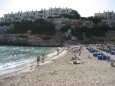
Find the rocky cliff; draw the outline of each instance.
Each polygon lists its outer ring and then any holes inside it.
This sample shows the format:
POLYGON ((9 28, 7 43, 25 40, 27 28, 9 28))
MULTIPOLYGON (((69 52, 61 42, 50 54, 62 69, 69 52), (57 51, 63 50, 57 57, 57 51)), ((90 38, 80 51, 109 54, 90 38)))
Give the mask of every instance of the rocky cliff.
POLYGON ((46 40, 38 39, 35 37, 33 38, 29 37, 25 38, 19 37, 13 34, 9 35, 10 34, 5 35, 7 34, 3 35, 0 35, 0 45, 11 45, 24 46, 45 46, 49 47, 58 46, 63 46, 63 42, 60 42, 62 41, 58 38, 52 37, 54 38, 50 40, 46 40))

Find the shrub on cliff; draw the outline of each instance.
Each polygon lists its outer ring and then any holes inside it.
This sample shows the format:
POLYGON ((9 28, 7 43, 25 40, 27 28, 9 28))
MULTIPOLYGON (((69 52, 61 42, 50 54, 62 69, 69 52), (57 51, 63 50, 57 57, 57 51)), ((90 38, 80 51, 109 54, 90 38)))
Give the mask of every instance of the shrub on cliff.
POLYGON ((52 38, 49 36, 45 36, 47 35, 41 37, 43 38, 41 39, 46 40, 50 40, 52 38))
POLYGON ((68 29, 71 29, 71 26, 70 25, 66 25, 64 26, 59 30, 64 33, 68 31, 68 29))
POLYGON ((28 34, 17 34, 18 37, 24 38, 28 38, 28 34))
POLYGON ((103 18, 104 17, 94 17, 92 16, 87 18, 92 21, 92 22, 96 24, 100 23, 103 18))
POLYGON ((70 14, 61 14, 60 17, 62 17, 72 19, 80 19, 80 15, 77 11, 73 10, 72 11, 70 14))

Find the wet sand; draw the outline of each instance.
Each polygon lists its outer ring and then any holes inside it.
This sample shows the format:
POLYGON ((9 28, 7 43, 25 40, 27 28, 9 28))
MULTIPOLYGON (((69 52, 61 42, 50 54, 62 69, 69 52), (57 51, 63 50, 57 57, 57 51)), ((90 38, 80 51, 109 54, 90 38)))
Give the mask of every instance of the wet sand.
POLYGON ((31 67, 29 67, 33 69, 32 70, 20 73, 18 73, 18 72, 13 75, 8 76, 3 78, 0 78, 0 86, 114 86, 115 84, 115 68, 113 67, 111 67, 110 62, 97 60, 95 57, 93 57, 91 53, 89 51, 85 50, 83 50, 80 56, 81 59, 82 57, 83 64, 70 64, 71 58, 73 56, 70 50, 64 50, 68 52, 65 52, 63 56, 63 54, 59 56, 59 55, 53 59, 52 59, 44 64, 45 65, 35 66, 35 68, 31 67), (91 58, 87 58, 88 54, 89 56, 90 54, 91 58))

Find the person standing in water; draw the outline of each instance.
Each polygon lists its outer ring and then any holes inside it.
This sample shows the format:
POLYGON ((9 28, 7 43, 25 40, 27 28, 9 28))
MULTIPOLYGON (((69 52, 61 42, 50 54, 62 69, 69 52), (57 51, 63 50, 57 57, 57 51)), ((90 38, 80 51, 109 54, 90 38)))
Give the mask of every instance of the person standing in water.
POLYGON ((59 53, 59 48, 57 48, 57 56, 59 53))
POLYGON ((37 65, 39 65, 40 60, 40 56, 38 56, 37 59, 37 65))
POLYGON ((43 64, 44 62, 44 54, 43 53, 41 60, 43 64))

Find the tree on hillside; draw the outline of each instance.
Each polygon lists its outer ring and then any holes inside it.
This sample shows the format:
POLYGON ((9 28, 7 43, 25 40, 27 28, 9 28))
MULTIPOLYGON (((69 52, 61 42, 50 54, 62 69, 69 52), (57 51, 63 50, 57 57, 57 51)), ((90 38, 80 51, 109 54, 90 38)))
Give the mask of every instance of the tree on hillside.
POLYGON ((39 24, 39 25, 37 29, 38 33, 41 34, 50 35, 54 35, 56 30, 55 31, 55 27, 52 23, 45 21, 43 23, 39 24))
POLYGON ((75 19, 79 19, 81 17, 79 13, 77 11, 73 10, 72 11, 69 15, 72 15, 70 17, 75 19))
POLYGON ((71 32, 72 36, 73 36, 77 37, 79 41, 80 40, 83 40, 83 33, 81 29, 82 28, 74 28, 76 29, 72 29, 72 34, 71 32))
POLYGON ((94 17, 92 16, 87 18, 93 22, 93 23, 98 24, 100 22, 102 22, 100 21, 104 18, 102 17, 94 17))
POLYGON ((11 24, 9 27, 9 32, 12 33, 14 29, 14 24, 11 24))
POLYGON ((71 29, 71 26, 69 25, 65 25, 67 26, 64 26, 59 30, 64 33, 68 31, 68 29, 71 29))
POLYGON ((72 12, 68 14, 61 14, 60 17, 62 17, 72 19, 80 19, 80 15, 77 11, 73 10, 72 11, 72 12))

